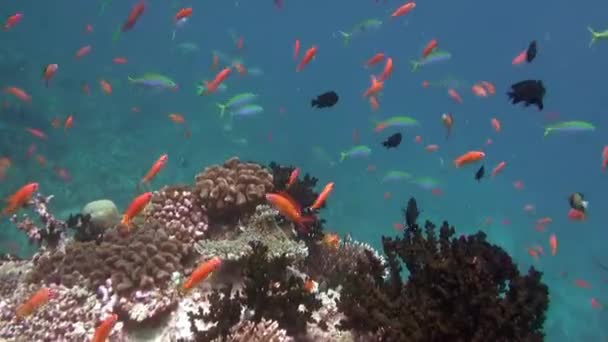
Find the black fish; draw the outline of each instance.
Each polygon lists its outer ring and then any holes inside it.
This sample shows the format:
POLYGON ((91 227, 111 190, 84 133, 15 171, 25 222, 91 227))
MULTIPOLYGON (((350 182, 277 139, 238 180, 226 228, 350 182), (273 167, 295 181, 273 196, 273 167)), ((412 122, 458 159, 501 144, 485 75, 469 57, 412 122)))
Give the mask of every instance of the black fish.
POLYGON ((334 91, 330 91, 320 95, 315 99, 311 100, 311 105, 312 107, 323 108, 331 107, 335 105, 338 101, 339 97, 334 91))
POLYGON ((388 149, 393 148, 395 148, 399 146, 402 140, 402 136, 401 133, 395 133, 386 139, 386 141, 382 142, 382 145, 388 149))
POLYGON ((535 40, 529 44, 529 45, 526 51, 526 60, 529 64, 530 63, 535 59, 537 52, 537 44, 535 40))
POLYGON ((478 182, 484 177, 485 173, 485 167, 482 165, 475 174, 475 180, 479 181, 478 182))
POLYGON ((513 105, 523 101, 526 107, 530 105, 536 105, 541 111, 544 108, 543 101, 546 91, 541 80, 527 80, 512 84, 511 89, 507 94, 513 105))
POLYGON ((406 227, 411 227, 416 224, 417 219, 420 213, 419 209, 418 211, 417 203, 414 197, 411 197, 408 201, 406 209, 404 209, 404 214, 406 222, 406 227))

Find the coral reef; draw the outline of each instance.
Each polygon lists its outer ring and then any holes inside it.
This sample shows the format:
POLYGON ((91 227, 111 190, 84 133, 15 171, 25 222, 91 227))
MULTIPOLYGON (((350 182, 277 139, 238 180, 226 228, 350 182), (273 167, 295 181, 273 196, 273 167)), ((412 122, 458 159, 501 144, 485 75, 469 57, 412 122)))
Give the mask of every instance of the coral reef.
MULTIPOLYGON (((51 300, 37 309, 35 313, 22 319, 18 319, 15 315, 15 310, 35 292, 41 287, 36 284, 28 284, 21 279, 31 264, 26 262, 6 263, 0 267, 0 291, 2 295, 0 299, 0 338, 22 341, 71 341, 78 342, 88 340, 93 334, 96 324, 104 318, 107 312, 102 304, 91 291, 85 288, 78 286, 67 288, 61 285, 50 285, 53 295, 51 300)), ((114 327, 112 334, 112 341, 125 341, 121 322, 114 327)))
POLYGON ((300 260, 304 258, 309 254, 306 246, 303 242, 294 240, 292 237, 291 229, 286 229, 276 223, 276 218, 278 211, 266 205, 259 205, 256 209, 255 214, 236 230, 232 230, 232 235, 236 235, 236 237, 227 238, 216 240, 200 240, 196 246, 196 250, 202 255, 203 259, 209 259, 215 256, 219 256, 224 261, 237 261, 251 254, 252 250, 250 242, 257 241, 261 242, 268 247, 268 255, 271 259, 285 255, 290 258, 300 260))
POLYGON ((222 341, 231 342, 291 342, 295 340, 287 335, 285 330, 279 328, 279 323, 275 321, 264 319, 262 319, 257 323, 250 321, 242 321, 231 329, 231 333, 227 338, 220 340, 215 340, 218 342, 222 341))
POLYGON ((66 223, 68 228, 75 231, 74 238, 77 241, 85 242, 90 241, 95 241, 99 243, 101 242, 103 238, 104 228, 99 225, 95 224, 91 219, 91 214, 82 215, 84 214, 77 214, 75 215, 70 215, 66 223))
POLYGON ((265 203, 265 194, 273 189, 273 176, 269 171, 258 164, 241 162, 236 156, 225 161, 223 165, 216 165, 206 168, 195 177, 195 189, 203 204, 208 210, 213 220, 233 222, 253 212, 257 205, 265 203))
MULTIPOLYGON (((314 191, 314 187, 318 184, 318 179, 306 173, 302 178, 298 178, 288 189, 286 186, 289 178, 292 172, 296 168, 293 166, 284 166, 272 161, 268 166, 272 170, 273 178, 274 191, 279 192, 285 191, 299 204, 304 208, 311 206, 319 195, 314 191)), ((325 204, 324 204, 320 208, 324 208, 325 204)))
POLYGON ((282 328, 286 330, 289 335, 295 337, 305 334, 307 323, 312 322, 311 313, 320 308, 321 304, 314 294, 304 288, 304 281, 298 277, 289 274, 286 270, 292 261, 284 256, 268 261, 267 256, 268 248, 260 243, 252 243, 253 253, 247 258, 244 273, 244 303, 253 313, 251 320, 258 322, 263 318, 276 320, 282 328))
POLYGON ((37 192, 27 205, 32 207, 42 225, 37 224, 34 219, 26 214, 12 214, 10 220, 16 227, 26 233, 30 242, 36 243, 45 248, 55 248, 63 243, 67 226, 65 222, 56 218, 48 209, 49 202, 53 199, 53 195, 46 197, 37 192))
POLYGON ((191 325, 191 331, 195 333, 195 341, 209 341, 219 337, 227 336, 230 332, 231 328, 239 322, 241 317, 241 312, 243 308, 239 300, 239 292, 233 294, 231 285, 223 289, 213 292, 205 297, 209 307, 199 307, 198 311, 188 313, 189 320, 191 325), (205 328, 201 329, 200 324, 202 321, 210 325, 205 328))
POLYGON ((371 271, 367 263, 359 263, 357 271, 346 276, 338 307, 347 316, 341 323, 341 328, 364 333, 377 333, 382 341, 543 341, 542 327, 548 305, 548 287, 540 281, 541 273, 531 268, 526 275, 521 275, 507 253, 499 247, 487 243, 485 234, 481 232, 467 237, 454 238, 455 229, 444 222, 437 235, 434 225, 427 220, 423 231, 410 217, 403 238, 383 238, 384 251, 387 257, 390 276, 387 281, 382 277, 381 270, 371 271), (401 278, 400 259, 405 264, 409 272, 409 279, 405 284, 401 278))

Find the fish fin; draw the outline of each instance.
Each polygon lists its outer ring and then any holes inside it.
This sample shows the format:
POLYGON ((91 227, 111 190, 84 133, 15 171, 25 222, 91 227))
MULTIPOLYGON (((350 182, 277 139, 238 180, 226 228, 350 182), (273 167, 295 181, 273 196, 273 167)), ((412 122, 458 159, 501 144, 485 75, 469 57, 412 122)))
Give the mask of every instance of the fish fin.
POLYGON ((416 61, 410 61, 411 67, 411 72, 416 72, 420 65, 420 63, 416 61))
POLYGON ((589 47, 592 47, 595 42, 597 41, 598 37, 598 33, 595 31, 589 26, 587 26, 588 31, 591 33, 591 40, 589 44, 589 47))
POLYGON ((319 103, 314 99, 312 100, 311 101, 311 107, 315 107, 316 103, 317 104, 319 103))
POLYGON ((216 106, 219 108, 220 112, 219 114, 220 116, 221 119, 223 117, 225 113, 226 105, 220 104, 221 103, 216 103, 216 106))
POLYGON ((341 36, 342 37, 344 46, 349 46, 351 39, 352 34, 344 32, 345 31, 338 31, 338 32, 341 36))
POLYGON ((347 155, 347 153, 343 152, 341 152, 340 156, 340 160, 338 161, 342 162, 346 159, 347 155))

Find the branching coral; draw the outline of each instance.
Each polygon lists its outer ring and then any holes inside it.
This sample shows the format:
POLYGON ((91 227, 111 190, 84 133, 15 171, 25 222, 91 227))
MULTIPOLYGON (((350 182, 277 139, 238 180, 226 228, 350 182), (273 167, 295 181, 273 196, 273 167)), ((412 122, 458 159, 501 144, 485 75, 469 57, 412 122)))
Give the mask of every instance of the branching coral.
POLYGON ((291 262, 290 258, 282 257, 276 258, 270 261, 267 258, 267 247, 259 243, 252 243, 253 253, 246 259, 244 287, 243 293, 245 298, 244 302, 247 307, 253 311, 252 321, 258 322, 263 318, 276 320, 283 329, 291 336, 298 336, 305 333, 307 323, 312 322, 311 314, 320 307, 321 303, 314 295, 305 289, 303 280, 286 272, 287 267, 291 262))
POLYGON ((42 225, 37 224, 34 220, 26 214, 15 214, 11 216, 10 221, 19 229, 25 232, 31 242, 40 244, 43 248, 54 248, 60 245, 65 240, 65 231, 67 227, 65 222, 56 218, 48 209, 48 205, 53 196, 46 197, 37 192, 27 204, 32 207, 42 225))
POLYGON ((542 327, 548 304, 548 287, 540 281, 541 273, 531 268, 526 275, 521 275, 507 253, 499 247, 487 243, 485 234, 481 232, 467 237, 454 238, 455 229, 444 222, 437 235, 434 224, 427 221, 423 230, 410 219, 403 238, 383 238, 383 245, 390 270, 390 278, 386 281, 381 277, 381 269, 370 270, 365 263, 359 263, 357 271, 348 275, 338 307, 345 313, 346 317, 341 323, 342 329, 353 329, 359 332, 377 333, 382 341, 543 341, 542 327), (408 281, 404 284, 401 279, 399 260, 404 262, 410 273, 408 281))
POLYGON ((214 341, 221 342, 219 341, 230 342, 291 342, 295 340, 287 335, 286 331, 280 328, 279 323, 275 321, 264 319, 262 319, 257 323, 250 321, 242 321, 231 329, 231 333, 227 338, 214 341))
POLYGON ((267 170, 258 164, 241 162, 237 157, 230 158, 222 165, 215 165, 207 168, 195 177, 196 184, 195 189, 202 203, 207 209, 212 219, 223 221, 233 222, 254 212, 256 206, 265 202, 265 194, 273 189, 273 175, 267 170))
POLYGON ((199 308, 198 312, 188 314, 191 326, 191 331, 194 332, 194 341, 209 341, 215 338, 227 336, 230 332, 231 328, 238 323, 241 317, 242 305, 240 304, 239 293, 232 293, 232 286, 228 286, 223 289, 215 291, 208 295, 206 299, 210 305, 209 309, 199 308), (213 325, 205 330, 198 329, 198 320, 213 325))

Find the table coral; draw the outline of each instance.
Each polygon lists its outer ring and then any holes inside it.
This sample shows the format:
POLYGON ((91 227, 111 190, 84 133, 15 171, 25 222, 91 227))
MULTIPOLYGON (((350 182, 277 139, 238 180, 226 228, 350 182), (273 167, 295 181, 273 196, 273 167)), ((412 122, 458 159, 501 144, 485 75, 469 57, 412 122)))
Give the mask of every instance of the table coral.
POLYGON ((366 333, 377 333, 382 341, 543 341, 542 327, 548 305, 548 288, 540 281, 541 273, 531 268, 525 275, 521 275, 508 254, 500 248, 487 242, 485 234, 481 232, 471 236, 455 238, 455 229, 444 222, 437 235, 434 225, 427 220, 424 230, 411 221, 402 238, 383 238, 383 245, 389 267, 390 278, 386 281, 381 275, 381 270, 370 270, 365 263, 360 263, 356 272, 347 275, 338 308, 347 316, 341 323, 341 328, 366 333), (406 284, 401 278, 401 260, 407 267, 410 274, 406 284))
POLYGON ((216 165, 206 168, 195 177, 195 186, 196 192, 207 209, 210 217, 217 220, 233 222, 254 212, 256 206, 265 202, 265 194, 273 189, 273 174, 258 164, 241 162, 236 156, 225 161, 223 165, 216 165))
POLYGON ((308 250, 306 246, 303 242, 294 240, 290 230, 278 225, 275 219, 279 212, 266 205, 261 205, 256 208, 255 214, 241 225, 239 229, 232 232, 236 236, 229 239, 209 240, 207 239, 199 241, 195 248, 204 259, 209 259, 215 256, 219 256, 224 261, 233 261, 240 260, 252 253, 250 242, 257 241, 261 242, 268 247, 268 256, 271 258, 279 257, 285 255, 290 258, 300 260, 304 258, 308 255, 308 250))

